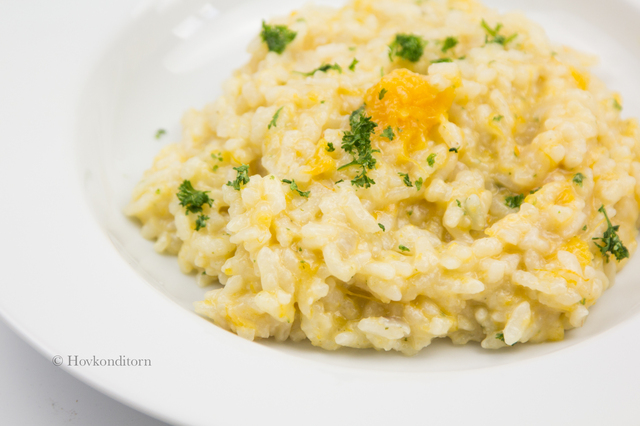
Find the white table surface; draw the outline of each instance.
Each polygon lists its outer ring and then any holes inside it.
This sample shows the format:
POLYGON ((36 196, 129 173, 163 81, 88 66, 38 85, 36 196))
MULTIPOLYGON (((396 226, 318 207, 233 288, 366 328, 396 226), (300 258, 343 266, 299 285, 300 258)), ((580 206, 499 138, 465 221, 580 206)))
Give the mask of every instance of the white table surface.
POLYGON ((5 425, 38 426, 78 425, 107 426, 115 425, 158 426, 166 424, 134 410, 108 397, 79 381, 46 359, 14 333, 4 322, 0 320, 0 417, 0 424, 5 425))

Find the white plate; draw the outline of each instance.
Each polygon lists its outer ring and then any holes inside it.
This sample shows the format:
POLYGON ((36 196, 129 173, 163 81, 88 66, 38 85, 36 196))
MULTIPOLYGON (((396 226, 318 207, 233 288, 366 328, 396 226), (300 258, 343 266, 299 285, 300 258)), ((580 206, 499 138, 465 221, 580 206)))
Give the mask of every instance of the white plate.
MULTIPOLYGON (((147 0, 132 8, 127 0, 91 2, 68 1, 64 8, 57 2, 38 1, 0 4, 0 40, 4 63, 0 71, 3 142, 0 169, 3 185, 4 256, 0 303, 0 314, 46 357, 67 356, 150 359, 151 367, 68 367, 67 371, 111 396, 154 416, 181 424, 247 424, 251 422, 287 424, 387 424, 399 422, 459 424, 472 421, 495 424, 626 424, 640 417, 640 345, 634 338, 640 325, 639 255, 634 258, 593 310, 584 328, 568 332, 565 342, 521 346, 496 352, 480 350, 476 344, 459 348, 440 340, 412 359, 393 353, 343 350, 328 353, 307 344, 251 343, 220 329, 193 313, 190 304, 202 296, 192 277, 180 275, 175 258, 154 254, 151 243, 140 238, 138 227, 121 215, 131 190, 162 145, 179 139, 179 118, 189 106, 200 107, 217 97, 223 79, 246 59, 243 46, 259 31, 260 19, 297 8, 303 1, 147 0), (169 134, 159 142, 153 136, 157 128, 167 128, 169 134)), ((494 1, 487 3, 502 10, 521 10, 545 27, 552 39, 600 55, 602 63, 595 72, 625 97, 625 114, 640 116, 640 90, 636 72, 640 67, 640 0, 494 1)))

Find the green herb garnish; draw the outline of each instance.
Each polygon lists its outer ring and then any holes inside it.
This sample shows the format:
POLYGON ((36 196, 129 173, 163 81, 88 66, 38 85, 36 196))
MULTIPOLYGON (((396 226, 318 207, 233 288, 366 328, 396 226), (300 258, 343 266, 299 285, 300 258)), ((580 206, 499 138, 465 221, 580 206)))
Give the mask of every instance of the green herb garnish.
POLYGON ((421 177, 417 180, 416 180, 415 184, 417 191, 420 191, 423 184, 423 178, 421 177))
POLYGON ((406 186, 409 187, 413 187, 413 185, 410 179, 409 174, 403 173, 398 173, 399 176, 403 177, 403 181, 406 186))
POLYGON ((407 34, 397 34, 394 41, 389 46, 389 57, 392 62, 396 56, 415 63, 419 61, 423 54, 426 41, 419 36, 407 34))
POLYGON ((386 232, 386 229, 384 225, 380 223, 378 223, 378 226, 384 231, 382 232, 386 232))
POLYGON ((583 181, 585 176, 581 173, 576 173, 573 178, 573 182, 580 187, 583 187, 583 181))
POLYGON ((382 100, 386 94, 388 92, 386 88, 382 88, 379 94, 379 100, 382 100))
POLYGON ((614 108, 618 110, 618 111, 622 111, 623 108, 621 104, 620 104, 616 98, 613 99, 613 104, 614 108))
POLYGON ((458 43, 458 39, 454 37, 447 37, 443 43, 443 46, 441 50, 444 54, 445 53, 450 49, 454 48, 458 43))
POLYGON ((587 231, 587 225, 585 225, 582 229, 582 231, 587 231))
POLYGON ((410 249, 403 245, 399 245, 399 249, 403 252, 409 252, 410 250, 410 249))
POLYGON ((602 255, 608 264, 609 261, 609 253, 613 254, 616 258, 618 262, 625 258, 629 258, 629 251, 623 244, 617 234, 620 225, 613 226, 609 219, 603 204, 599 210, 605 216, 608 226, 608 227, 601 238, 593 238, 593 240, 602 240, 602 245, 594 243, 599 249, 602 255))
POLYGON ((166 130, 162 129, 158 129, 155 135, 155 138, 158 139, 159 139, 166 134, 166 130))
POLYGON ((522 194, 518 194, 520 195, 513 196, 509 196, 505 198, 505 204, 510 208, 519 208, 524 201, 526 195, 522 194))
POLYGON ((391 126, 389 126, 382 132, 381 136, 386 138, 390 140, 388 141, 393 141, 395 137, 395 135, 391 126))
POLYGON ((502 115, 498 115, 498 116, 493 117, 493 121, 499 122, 500 121, 504 118, 502 115))
POLYGON ((457 199, 456 200, 457 206, 460 208, 462 208, 461 202, 457 199))
POLYGON ((294 179, 290 180, 284 179, 281 181, 286 184, 289 184, 291 190, 298 193, 301 197, 308 198, 310 194, 310 191, 302 191, 298 188, 297 184, 294 179))
POLYGON ((481 23, 482 27, 484 28, 487 33, 485 40, 486 43, 496 43, 505 46, 512 41, 517 37, 517 33, 505 38, 504 36, 499 34, 499 32, 503 26, 501 23, 498 23, 495 28, 491 28, 485 20, 483 19, 481 23))
POLYGON ((427 162, 430 167, 433 167, 435 163, 435 159, 437 155, 436 153, 431 153, 427 158, 427 162))
POLYGON ((542 188, 540 187, 535 189, 534 189, 530 191, 530 194, 534 194, 540 190, 542 188))
POLYGON ((274 115, 271 121, 268 126, 268 129, 270 129, 273 127, 277 127, 277 121, 281 112, 282 111, 284 107, 280 107, 274 115))
POLYGON ((267 25, 263 20, 262 26, 261 39, 267 44, 269 51, 275 52, 278 54, 282 54, 288 44, 294 40, 297 34, 296 32, 289 30, 285 25, 267 25))
POLYGON ((341 75, 342 71, 342 67, 339 64, 335 63, 333 64, 324 64, 317 68, 311 71, 306 73, 302 72, 296 72, 298 73, 305 76, 309 77, 314 75, 317 72, 327 72, 330 70, 335 70, 339 72, 341 75))
POLYGON ((432 60, 431 62, 432 64, 439 63, 450 63, 454 61, 450 58, 438 58, 440 59, 432 60))
POLYGON ((497 338, 495 339, 502 340, 500 341, 505 342, 504 333, 502 332, 498 333, 497 333, 495 337, 497 338))
POLYGON ((353 70, 354 72, 356 67, 359 62, 355 57, 352 62, 349 66, 348 69, 353 72, 353 70))
POLYGON ((226 185, 232 187, 239 192, 241 185, 245 185, 249 182, 249 178, 248 174, 249 166, 245 164, 238 167, 232 168, 237 171, 237 178, 233 181, 228 181, 226 185))
POLYGON ((449 151, 449 152, 453 152, 458 153, 459 148, 455 147, 454 148, 450 148, 449 151))
POLYGON ((334 147, 333 143, 328 143, 327 146, 326 151, 329 152, 333 152, 335 151, 335 147, 334 147))
POLYGON ((368 188, 376 182, 367 175, 367 170, 375 169, 376 159, 372 156, 373 152, 380 152, 377 150, 373 150, 371 146, 371 135, 375 130, 377 124, 371 121, 373 119, 365 114, 364 105, 352 113, 349 119, 351 130, 345 132, 342 141, 342 148, 353 157, 353 161, 340 167, 338 171, 351 166, 357 166, 361 167, 361 172, 350 182, 355 186, 368 188))
POLYGON ((210 191, 201 191, 195 190, 189 180, 184 180, 182 184, 179 187, 179 191, 176 195, 180 201, 180 205, 186 208, 186 216, 190 213, 201 213, 203 210, 202 206, 205 204, 212 206, 213 200, 206 194, 210 191))
POLYGON ((209 216, 201 215, 199 215, 196 221, 196 226, 195 230, 198 231, 206 226, 206 222, 209 218, 209 216))

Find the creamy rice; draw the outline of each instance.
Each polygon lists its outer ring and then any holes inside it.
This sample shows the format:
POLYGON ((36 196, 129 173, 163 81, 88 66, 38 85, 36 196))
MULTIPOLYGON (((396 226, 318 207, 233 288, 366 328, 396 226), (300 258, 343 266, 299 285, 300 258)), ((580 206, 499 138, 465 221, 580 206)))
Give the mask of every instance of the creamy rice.
POLYGON ((449 337, 456 345, 478 340, 484 348, 562 339, 565 330, 582 326, 590 310, 628 259, 602 254, 597 245, 609 228, 603 210, 618 228, 617 235, 632 254, 636 247, 640 167, 637 122, 620 116, 621 98, 588 72, 595 59, 549 42, 543 30, 519 14, 501 15, 471 0, 354 0, 341 10, 311 6, 269 23, 286 26, 297 35, 280 53, 270 50, 260 35, 248 46, 253 59, 224 84, 224 95, 203 109, 187 111, 182 140, 163 149, 136 188, 126 213, 142 222, 142 235, 155 241, 156 251, 176 254, 183 273, 195 273, 199 285, 222 284, 194 306, 197 312, 245 338, 308 339, 315 345, 332 350, 341 346, 395 350, 412 355, 438 337, 449 337), (343 142, 351 130, 350 115, 365 103, 365 110, 351 121, 368 117, 377 125, 370 139, 375 166, 363 169, 375 183, 362 187, 353 182, 363 168, 347 165, 355 159, 343 142), (399 34, 418 36, 427 44, 417 62, 391 55, 389 47, 399 34), (209 198, 194 208, 177 197, 186 181, 209 198), (249 165, 246 181, 237 180, 244 164, 249 165))

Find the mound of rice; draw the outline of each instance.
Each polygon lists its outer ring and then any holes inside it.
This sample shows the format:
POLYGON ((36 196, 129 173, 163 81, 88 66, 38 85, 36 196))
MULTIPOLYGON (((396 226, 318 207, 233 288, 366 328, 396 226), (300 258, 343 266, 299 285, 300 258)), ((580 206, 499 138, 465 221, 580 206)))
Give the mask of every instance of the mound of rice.
POLYGON ((565 330, 582 326, 592 306, 627 260, 597 247, 606 243, 598 238, 618 236, 632 254, 636 247, 640 167, 640 145, 636 120, 620 118, 621 98, 588 72, 595 59, 549 42, 543 30, 519 14, 500 15, 471 0, 354 0, 340 10, 310 6, 264 26, 289 36, 281 53, 272 50, 260 35, 248 46, 253 59, 224 84, 224 95, 203 109, 185 113, 183 140, 162 150, 135 190, 126 214, 141 220, 143 236, 155 240, 155 250, 175 254, 184 273, 196 273, 198 285, 223 284, 194 305, 196 311, 244 338, 309 339, 313 344, 332 351, 342 346, 399 351, 413 355, 437 337, 449 337, 456 345, 478 340, 484 348, 562 339, 565 330), (201 198, 199 205, 177 198, 187 180, 201 198), (347 141, 368 123, 376 125, 356 150, 347 141), (412 57, 401 37, 417 40, 419 57, 412 57))

